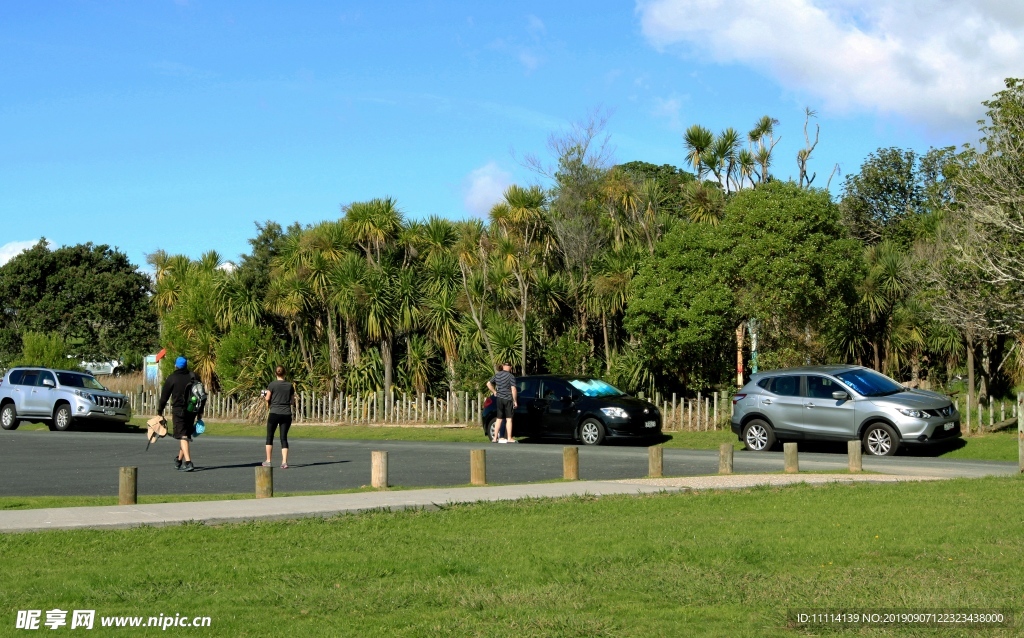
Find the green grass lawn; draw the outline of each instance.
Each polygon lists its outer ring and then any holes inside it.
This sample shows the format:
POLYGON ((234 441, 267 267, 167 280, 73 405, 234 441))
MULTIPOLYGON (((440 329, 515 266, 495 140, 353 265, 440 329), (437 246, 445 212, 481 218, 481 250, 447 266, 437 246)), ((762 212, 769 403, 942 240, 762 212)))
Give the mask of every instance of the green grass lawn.
MULTIPOLYGON (((828 630, 787 628, 787 609, 1000 608, 1019 610, 1024 604, 1020 562, 1024 549, 1024 479, 1015 477, 913 484, 805 486, 633 497, 580 498, 455 506, 436 511, 378 512, 324 519, 217 526, 200 525, 108 531, 59 531, 4 536, 0 549, 0 609, 5 609, 0 634, 15 635, 16 609, 95 609, 98 615, 210 615, 213 626, 201 630, 173 629, 177 635, 230 636, 298 635, 303 636, 792 636, 828 634, 828 630)), ((977 636, 978 630, 889 628, 841 632, 853 635, 977 636)), ((1019 636, 1020 628, 986 630, 985 636, 1019 636)))

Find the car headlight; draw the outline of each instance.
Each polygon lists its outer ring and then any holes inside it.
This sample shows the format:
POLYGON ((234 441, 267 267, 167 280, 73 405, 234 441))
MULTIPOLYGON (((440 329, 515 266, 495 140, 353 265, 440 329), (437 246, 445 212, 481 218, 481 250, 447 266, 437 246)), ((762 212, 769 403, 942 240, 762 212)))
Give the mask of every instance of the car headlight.
POLYGON ((628 413, 625 409, 618 407, 608 407, 606 408, 601 408, 601 411, 607 416, 611 418, 620 418, 625 419, 629 417, 628 413))
POLYGON ((90 402, 94 402, 92 394, 87 392, 83 390, 75 390, 75 394, 80 397, 90 402))
POLYGON ((930 415, 926 412, 919 410, 913 409, 901 408, 897 410, 902 414, 909 417, 923 419, 929 419, 930 415))

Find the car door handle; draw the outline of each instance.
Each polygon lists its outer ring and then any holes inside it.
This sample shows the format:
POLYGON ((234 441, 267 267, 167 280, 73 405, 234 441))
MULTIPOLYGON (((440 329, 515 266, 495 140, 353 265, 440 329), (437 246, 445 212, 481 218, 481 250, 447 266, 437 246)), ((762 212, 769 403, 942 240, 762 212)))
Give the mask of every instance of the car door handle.
POLYGON ((770 399, 763 399, 762 402, 763 405, 770 405, 772 402, 772 400, 770 399))
POLYGON ((806 403, 804 404, 806 408, 814 408, 815 406, 815 404, 811 403, 806 403))

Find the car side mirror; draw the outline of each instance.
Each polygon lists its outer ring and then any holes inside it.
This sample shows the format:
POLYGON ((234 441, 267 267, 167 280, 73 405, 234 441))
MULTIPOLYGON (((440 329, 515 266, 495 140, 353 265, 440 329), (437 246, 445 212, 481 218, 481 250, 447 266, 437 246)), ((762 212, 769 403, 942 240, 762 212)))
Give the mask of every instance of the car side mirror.
POLYGON ((43 386, 45 386, 51 388, 55 388, 55 384, 53 380, 49 379, 44 379, 43 382, 43 386))
POLYGON ((840 401, 845 400, 849 400, 850 396, 847 392, 843 391, 836 391, 831 394, 833 398, 840 401))

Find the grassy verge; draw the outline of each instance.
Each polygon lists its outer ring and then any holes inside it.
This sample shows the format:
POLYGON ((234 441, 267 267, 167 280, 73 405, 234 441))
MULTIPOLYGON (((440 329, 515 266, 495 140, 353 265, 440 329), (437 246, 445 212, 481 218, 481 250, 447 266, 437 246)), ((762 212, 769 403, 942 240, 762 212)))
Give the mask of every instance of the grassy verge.
MULTIPOLYGON (((293 438, 314 438, 352 440, 421 441, 481 443, 486 440, 480 428, 475 426, 465 427, 405 427, 349 425, 340 426, 294 425, 288 435, 293 438)), ((947 458, 1010 461, 1017 460, 1017 435, 1015 431, 970 436, 962 439, 962 447, 948 447, 934 450, 918 449, 906 452, 911 455, 936 456, 947 458)), ((666 448, 689 449, 717 449, 721 443, 730 443, 737 451, 743 447, 734 434, 727 430, 712 431, 676 432, 666 433, 667 439, 662 443, 666 448)), ((207 422, 207 433, 203 436, 244 436, 265 437, 265 426, 236 422, 214 422, 207 422)), ((145 432, 145 419, 138 418, 123 426, 94 426, 87 424, 78 427, 84 429, 102 429, 106 431, 145 432)), ((801 450, 846 455, 845 443, 823 444, 801 444, 801 450)), ((19 430, 46 430, 46 425, 24 423, 19 430)))
MULTIPOLYGON (((13 634, 15 609, 95 609, 98 616, 180 614, 212 617, 212 626, 188 635, 227 636, 292 634, 307 636, 787 636, 829 633, 787 628, 787 609, 915 609, 1020 608, 1024 599, 1019 559, 1024 547, 1024 480, 1017 477, 898 485, 838 485, 630 497, 580 498, 455 506, 432 512, 371 513, 321 520, 103 531, 65 531, 5 536, 0 551, 5 577, 0 583, 0 608, 6 609, 0 632, 13 634)), ((927 630, 891 627, 847 632, 858 635, 976 635, 976 629, 927 630)), ((1017 636, 1020 628, 988 630, 986 636, 1017 636)))

